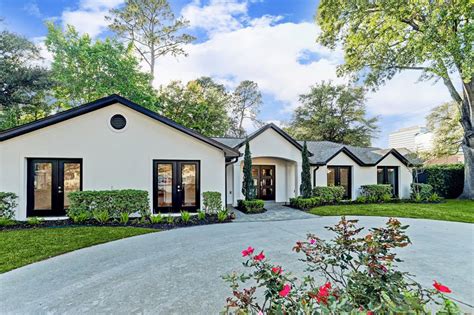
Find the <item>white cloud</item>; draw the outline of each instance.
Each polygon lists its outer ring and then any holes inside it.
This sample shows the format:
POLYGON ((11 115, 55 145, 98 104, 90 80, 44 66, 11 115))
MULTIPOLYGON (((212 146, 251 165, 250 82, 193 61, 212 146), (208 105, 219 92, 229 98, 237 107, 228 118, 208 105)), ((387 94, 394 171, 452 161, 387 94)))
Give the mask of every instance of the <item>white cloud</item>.
POLYGON ((29 15, 40 18, 42 17, 42 15, 39 8, 37 3, 35 2, 37 1, 31 1, 27 3, 23 8, 29 15))
POLYGON ((108 23, 105 19, 105 17, 108 13, 110 9, 115 8, 125 1, 123 0, 82 0, 79 5, 79 8, 75 10, 71 9, 66 9, 62 14, 61 18, 63 25, 73 25, 80 34, 87 33, 93 38, 99 35, 106 30, 108 23))
POLYGON ((288 110, 296 106, 298 95, 307 91, 309 85, 324 80, 342 81, 336 75, 336 66, 341 60, 340 52, 330 53, 327 49, 315 44, 318 29, 313 23, 281 23, 274 26, 253 26, 216 34, 207 41, 202 43, 188 45, 186 49, 189 54, 187 58, 176 59, 172 57, 165 57, 157 62, 155 85, 166 83, 171 80, 180 79, 184 81, 190 80, 202 75, 211 76, 230 85, 235 85, 240 81, 248 79, 257 82, 261 90, 265 93, 271 94, 274 98, 288 104, 288 110), (297 62, 302 50, 308 50, 321 56, 319 60, 304 64, 297 62))

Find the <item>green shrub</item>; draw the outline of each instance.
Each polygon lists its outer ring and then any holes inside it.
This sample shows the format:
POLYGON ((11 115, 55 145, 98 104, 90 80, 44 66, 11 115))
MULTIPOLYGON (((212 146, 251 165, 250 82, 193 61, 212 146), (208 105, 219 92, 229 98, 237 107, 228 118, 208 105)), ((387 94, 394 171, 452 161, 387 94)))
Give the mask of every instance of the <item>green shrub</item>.
POLYGON ((204 211, 208 213, 215 213, 221 210, 222 208, 222 204, 221 193, 219 192, 207 191, 208 192, 203 192, 203 201, 204 211))
POLYGON ((181 220, 184 222, 182 223, 188 223, 190 221, 191 217, 190 213, 187 211, 182 211, 180 212, 181 216, 181 220))
POLYGON ((203 211, 198 211, 197 214, 198 220, 204 220, 206 217, 206 213, 203 211))
POLYGON ((15 224, 15 221, 9 218, 4 217, 0 217, 0 227, 10 226, 15 224))
POLYGON ((67 211, 68 216, 72 218, 76 213, 85 211, 91 213, 97 210, 106 211, 111 218, 120 218, 120 214, 124 212, 130 214, 139 212, 142 217, 148 216, 150 212, 149 207, 148 191, 127 189, 125 190, 95 191, 80 191, 69 193, 70 205, 67 211))
POLYGON ((442 199, 437 193, 433 193, 428 199, 429 203, 430 202, 436 203, 441 201, 442 199))
POLYGON ((321 198, 319 197, 304 198, 302 197, 298 197, 294 198, 290 198, 290 206, 300 209, 305 210, 307 210, 315 207, 321 205, 321 198))
POLYGON ((120 213, 119 223, 120 222, 122 224, 126 225, 129 221, 129 214, 127 212, 124 212, 120 213))
POLYGON ((433 191, 444 198, 457 198, 462 193, 464 184, 464 164, 448 164, 446 165, 431 165, 417 171, 419 182, 429 184, 433 187, 433 191))
POLYGON ((164 218, 162 214, 160 213, 159 213, 155 215, 151 215, 149 218, 152 224, 159 224, 163 222, 164 218))
POLYGON ((260 213, 264 211, 264 200, 254 199, 252 200, 238 200, 238 209, 244 212, 249 213, 260 213))
POLYGON ((388 184, 374 184, 372 185, 362 185, 360 189, 361 193, 361 196, 365 196, 366 197, 368 202, 387 202, 391 200, 392 198, 392 186, 388 184))
POLYGON ((102 224, 107 223, 110 219, 111 218, 108 211, 106 210, 101 210, 97 209, 92 211, 92 215, 93 219, 102 224))
POLYGON ((44 220, 40 218, 36 217, 31 217, 27 219, 27 224, 30 225, 40 225, 44 220))
POLYGON ((167 223, 171 225, 174 224, 174 217, 170 215, 168 215, 166 219, 167 223))
POLYGON ((368 198, 365 196, 360 195, 360 196, 357 197, 355 201, 355 202, 360 204, 364 204, 368 202, 368 198))
POLYGON ((69 216, 74 223, 78 224, 83 223, 89 219, 91 218, 92 214, 88 211, 74 211, 70 213, 69 212, 69 216))
POLYGON ((217 212, 217 217, 219 222, 222 222, 226 221, 228 217, 228 213, 227 209, 222 209, 217 212))
POLYGON ((15 209, 17 205, 17 198, 18 198, 16 194, 9 192, 0 192, 0 217, 2 218, 6 218, 11 219, 14 217, 15 213, 15 209))
POLYGON ((337 203, 341 201, 344 196, 345 192, 345 188, 342 186, 317 186, 313 188, 313 197, 318 197, 320 198, 322 203, 329 204, 337 203))
POLYGON ((429 198, 433 193, 433 188, 432 186, 428 184, 416 183, 412 183, 411 186, 411 199, 415 200, 416 202, 419 198, 423 201, 428 200, 429 198))

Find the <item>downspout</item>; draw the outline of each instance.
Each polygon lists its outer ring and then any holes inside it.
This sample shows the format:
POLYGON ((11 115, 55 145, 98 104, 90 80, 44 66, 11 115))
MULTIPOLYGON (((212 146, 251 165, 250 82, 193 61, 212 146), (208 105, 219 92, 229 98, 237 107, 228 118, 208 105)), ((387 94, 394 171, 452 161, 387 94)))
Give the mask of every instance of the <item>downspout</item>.
POLYGON ((227 208, 227 199, 228 201, 227 194, 228 196, 227 187, 227 167, 232 164, 235 164, 238 160, 239 157, 233 157, 235 158, 231 158, 228 162, 226 157, 225 168, 225 208, 227 208))
POLYGON ((319 166, 315 166, 317 167, 313 170, 313 188, 316 187, 316 172, 319 168, 319 166))

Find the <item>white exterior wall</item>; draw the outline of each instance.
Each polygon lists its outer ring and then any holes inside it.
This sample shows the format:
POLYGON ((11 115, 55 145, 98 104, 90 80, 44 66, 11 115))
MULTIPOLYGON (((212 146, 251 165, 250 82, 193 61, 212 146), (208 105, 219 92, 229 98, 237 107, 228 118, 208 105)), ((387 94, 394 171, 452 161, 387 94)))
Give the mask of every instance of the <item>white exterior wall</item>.
MULTIPOLYGON (((252 159, 254 165, 275 165, 275 202, 288 202, 290 197, 291 198, 298 194, 299 180, 301 169, 301 151, 275 131, 269 128, 249 142, 252 159)), ((243 176, 243 165, 244 155, 233 166, 234 179, 233 204, 236 205, 238 199, 243 199, 243 195, 241 191, 243 176)), ((240 148, 240 151, 243 155, 245 151, 245 145, 240 148)), ((227 199, 229 204, 231 199, 227 199)), ((230 195, 228 187, 228 196, 230 195)))
POLYGON ((398 167, 398 173, 399 195, 400 198, 405 199, 410 197, 411 188, 411 184, 413 180, 412 170, 406 166, 400 161, 392 154, 390 154, 381 161, 379 163, 377 166, 394 166, 398 167))
MULTIPOLYGON (((360 166, 348 156, 345 153, 341 152, 331 160, 324 166, 320 166, 316 172, 316 186, 327 186, 327 166, 351 166, 352 179, 352 199, 356 199, 360 194, 360 187, 364 185, 377 184, 377 166, 393 166, 398 167, 399 181, 399 192, 400 198, 409 198, 412 180, 411 170, 407 167, 399 160, 391 154, 381 161, 375 166, 360 166)), ((315 167, 313 166, 311 170, 313 176, 315 167)), ((314 186, 314 180, 312 176, 313 184, 314 186)))
POLYGON ((185 160, 199 160, 201 171, 200 193, 207 191, 221 191, 223 205, 225 197, 225 161, 224 154, 221 150, 120 104, 115 104, 5 141, 0 142, 0 191, 15 192, 19 197, 19 205, 16 218, 23 220, 26 216, 26 172, 27 158, 83 158, 83 190, 104 190, 129 188, 147 190, 150 195, 150 206, 152 205, 153 159, 185 160), (127 118, 127 126, 121 131, 114 131, 108 123, 113 114, 121 114, 127 118))

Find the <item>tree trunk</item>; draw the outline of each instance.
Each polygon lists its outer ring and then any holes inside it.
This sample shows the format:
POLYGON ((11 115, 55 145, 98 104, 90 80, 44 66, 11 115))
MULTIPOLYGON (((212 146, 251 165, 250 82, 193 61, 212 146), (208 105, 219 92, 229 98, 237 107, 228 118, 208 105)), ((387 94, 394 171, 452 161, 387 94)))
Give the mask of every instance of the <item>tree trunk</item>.
POLYGON ((474 125, 473 121, 474 109, 474 80, 467 83, 463 82, 463 99, 461 109, 461 121, 464 131, 464 135, 462 143, 462 147, 464 155, 465 175, 463 192, 460 197, 462 199, 474 199, 474 125))

